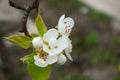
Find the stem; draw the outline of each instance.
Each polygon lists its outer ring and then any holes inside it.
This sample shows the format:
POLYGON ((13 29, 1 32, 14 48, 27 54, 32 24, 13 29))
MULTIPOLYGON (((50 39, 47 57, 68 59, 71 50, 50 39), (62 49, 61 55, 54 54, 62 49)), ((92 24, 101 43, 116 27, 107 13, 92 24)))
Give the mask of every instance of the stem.
POLYGON ((25 8, 20 6, 16 5, 13 1, 9 0, 9 5, 17 9, 23 10, 27 10, 25 8))
POLYGON ((39 5, 39 0, 36 0, 35 2, 36 10, 39 14, 39 9, 38 11, 39 5))
POLYGON ((28 17, 31 10, 26 10, 24 16, 22 20, 21 24, 20 28, 21 26, 21 30, 18 32, 21 32, 25 34, 27 36, 31 38, 31 37, 28 31, 26 26, 28 17))
POLYGON ((24 16, 22 20, 21 24, 20 28, 21 26, 21 30, 18 32, 21 32, 25 34, 27 36, 31 38, 31 36, 28 31, 26 25, 28 17, 31 11, 32 10, 36 8, 36 9, 38 13, 39 1, 40 0, 35 0, 35 1, 32 6, 31 6, 27 9, 26 9, 23 7, 16 5, 15 2, 14 2, 10 0, 9 1, 10 6, 11 6, 17 9, 24 10, 25 12, 24 16))

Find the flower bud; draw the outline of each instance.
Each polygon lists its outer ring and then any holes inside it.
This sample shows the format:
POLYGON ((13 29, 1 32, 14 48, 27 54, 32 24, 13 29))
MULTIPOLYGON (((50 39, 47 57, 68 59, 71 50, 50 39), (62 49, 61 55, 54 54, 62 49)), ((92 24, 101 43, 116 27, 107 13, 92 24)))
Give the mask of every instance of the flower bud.
POLYGON ((58 57, 57 63, 61 65, 65 64, 66 60, 67 61, 66 57, 62 54, 61 53, 58 57))
POLYGON ((33 47, 36 48, 42 47, 43 43, 43 42, 42 38, 38 37, 35 37, 32 41, 33 47))

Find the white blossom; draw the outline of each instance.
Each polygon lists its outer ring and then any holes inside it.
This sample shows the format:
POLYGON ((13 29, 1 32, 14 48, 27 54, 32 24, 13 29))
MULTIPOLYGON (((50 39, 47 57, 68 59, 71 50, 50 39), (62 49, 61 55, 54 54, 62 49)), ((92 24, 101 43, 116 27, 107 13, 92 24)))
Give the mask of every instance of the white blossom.
POLYGON ((59 20, 58 23, 58 25, 57 28, 58 26, 58 30, 62 36, 63 35, 69 36, 74 25, 74 20, 73 19, 69 17, 65 18, 65 15, 62 15, 59 20))
POLYGON ((49 29, 47 33, 45 33, 45 35, 43 37, 43 50, 51 56, 52 56, 62 53, 65 48, 67 47, 68 43, 66 39, 67 38, 61 37, 59 37, 59 34, 57 30, 55 29, 50 29, 50 31, 49 29))
POLYGON ((73 60, 70 54, 72 52, 72 48, 71 39, 70 41, 69 36, 74 25, 74 20, 73 19, 69 17, 65 18, 65 15, 62 15, 59 20, 58 23, 58 31, 60 32, 61 36, 61 37, 65 37, 68 43, 68 44, 65 50, 65 53, 69 60, 73 61, 73 60))
POLYGON ((58 59, 57 56, 58 55, 52 56, 41 54, 37 54, 39 55, 35 55, 34 58, 35 62, 34 60, 35 65, 39 66, 40 67, 45 67, 49 65, 50 64, 54 64, 57 60, 58 59))
POLYGON ((68 57, 69 60, 73 61, 73 60, 70 54, 72 52, 72 48, 71 39, 70 41, 69 36, 74 25, 74 21, 73 19, 69 17, 65 18, 65 15, 62 15, 59 20, 58 23, 57 29, 51 28, 53 29, 50 29, 44 34, 42 38, 40 37, 35 37, 32 41, 33 46, 36 50, 37 51, 37 55, 34 56, 34 64, 40 67, 45 67, 49 65, 49 64, 53 64, 57 62, 57 63, 62 64, 64 64, 67 60, 68 57), (65 52, 65 55, 62 53, 65 52), (67 56, 67 58, 65 57, 67 56))

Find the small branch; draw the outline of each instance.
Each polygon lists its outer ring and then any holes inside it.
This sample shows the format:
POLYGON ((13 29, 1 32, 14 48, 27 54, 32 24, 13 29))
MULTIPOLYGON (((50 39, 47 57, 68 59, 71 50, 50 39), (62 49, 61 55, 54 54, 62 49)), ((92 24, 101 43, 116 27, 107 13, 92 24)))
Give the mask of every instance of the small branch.
POLYGON ((20 6, 16 5, 13 1, 9 0, 9 5, 17 9, 23 10, 27 10, 25 8, 20 6))
POLYGON ((35 3, 36 11, 39 12, 38 10, 39 6, 39 0, 36 0, 35 3))
POLYGON ((9 1, 10 6, 11 6, 17 9, 24 10, 25 12, 24 16, 22 20, 21 24, 20 28, 21 26, 21 30, 18 32, 21 32, 25 34, 27 36, 31 38, 31 36, 28 31, 26 26, 28 17, 31 11, 32 10, 36 8, 36 9, 38 13, 39 1, 40 0, 35 0, 35 1, 31 7, 30 5, 28 9, 26 9, 23 7, 19 6, 16 4, 14 4, 16 3, 10 0, 9 1))
POLYGON ((23 33, 27 36, 31 38, 31 37, 27 29, 27 25, 26 27, 28 17, 30 12, 30 10, 26 10, 28 11, 25 11, 24 17, 22 19, 21 26, 20 24, 21 30, 19 32, 23 33))

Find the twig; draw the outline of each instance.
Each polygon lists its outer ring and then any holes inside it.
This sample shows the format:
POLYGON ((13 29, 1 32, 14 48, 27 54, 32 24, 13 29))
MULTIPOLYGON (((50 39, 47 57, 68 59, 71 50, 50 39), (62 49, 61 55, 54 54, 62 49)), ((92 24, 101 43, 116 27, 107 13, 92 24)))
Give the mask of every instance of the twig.
POLYGON ((9 0, 9 5, 17 9, 23 10, 27 10, 23 7, 19 6, 13 2, 14 1, 9 0))
POLYGON ((10 6, 11 6, 17 9, 24 10, 25 12, 24 16, 22 20, 21 24, 20 28, 21 26, 21 30, 18 32, 21 32, 25 34, 27 36, 31 38, 31 36, 28 31, 26 25, 28 17, 31 11, 32 10, 36 8, 36 9, 38 13, 39 1, 40 0, 35 0, 35 2, 33 3, 34 4, 28 7, 30 8, 26 9, 23 7, 19 6, 10 0, 9 1, 10 6))
POLYGON ((31 37, 28 31, 26 26, 28 17, 30 12, 30 10, 26 10, 23 18, 22 19, 20 27, 21 27, 21 31, 20 29, 19 32, 23 33, 27 36, 31 38, 31 37))

